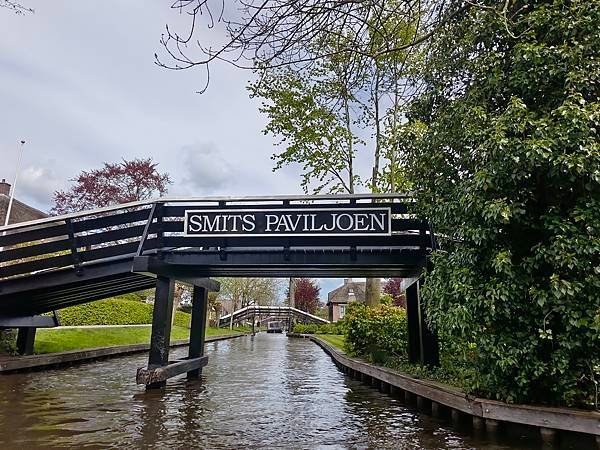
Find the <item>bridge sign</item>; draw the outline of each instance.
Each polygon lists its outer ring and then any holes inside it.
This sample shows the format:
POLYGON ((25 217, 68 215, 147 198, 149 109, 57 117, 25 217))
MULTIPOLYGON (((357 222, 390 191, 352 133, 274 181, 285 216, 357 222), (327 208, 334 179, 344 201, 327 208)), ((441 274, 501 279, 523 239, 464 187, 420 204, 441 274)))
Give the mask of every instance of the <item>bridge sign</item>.
POLYGON ((186 210, 184 217, 184 236, 204 236, 219 237, 254 236, 391 236, 391 222, 392 216, 390 207, 364 207, 343 210, 339 208, 305 208, 224 210, 186 210))

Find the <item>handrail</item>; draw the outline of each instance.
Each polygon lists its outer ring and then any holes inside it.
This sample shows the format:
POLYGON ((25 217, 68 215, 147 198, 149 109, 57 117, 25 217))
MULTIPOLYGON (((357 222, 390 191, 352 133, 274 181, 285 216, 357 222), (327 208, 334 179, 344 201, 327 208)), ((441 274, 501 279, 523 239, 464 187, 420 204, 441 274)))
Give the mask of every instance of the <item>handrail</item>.
POLYGON ((251 202, 291 201, 295 202, 304 201, 341 200, 363 199, 367 200, 372 199, 389 199, 391 200, 410 199, 414 196, 410 194, 399 194, 395 193, 391 194, 368 193, 366 194, 341 194, 299 195, 287 196, 283 195, 273 196, 246 196, 234 197, 230 196, 200 197, 164 197, 120 204, 95 209, 44 218, 26 222, 22 222, 0 227, 0 232, 44 224, 51 223, 108 212, 137 207, 151 205, 155 203, 201 203, 224 202, 230 203, 251 202))
MULTIPOLYGON (((320 317, 314 315, 307 312, 294 307, 286 306, 279 306, 257 305, 250 305, 233 312, 234 317, 242 315, 244 313, 252 311, 257 312, 255 311, 262 312, 260 311, 270 312, 274 311, 279 312, 291 311, 299 315, 306 316, 312 319, 322 321, 325 323, 329 323, 329 321, 320 317)), ((227 320, 231 318, 232 312, 219 318, 219 321, 227 320)))

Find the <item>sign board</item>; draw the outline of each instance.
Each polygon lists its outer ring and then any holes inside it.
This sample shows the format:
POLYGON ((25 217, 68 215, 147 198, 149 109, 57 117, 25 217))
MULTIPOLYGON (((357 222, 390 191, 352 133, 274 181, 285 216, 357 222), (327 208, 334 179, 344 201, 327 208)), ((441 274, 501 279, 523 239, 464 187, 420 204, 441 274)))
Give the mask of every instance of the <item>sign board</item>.
POLYGON ((391 209, 387 207, 365 207, 363 208, 306 208, 256 209, 186 210, 184 218, 184 232, 186 236, 222 237, 277 236, 391 236, 391 209))

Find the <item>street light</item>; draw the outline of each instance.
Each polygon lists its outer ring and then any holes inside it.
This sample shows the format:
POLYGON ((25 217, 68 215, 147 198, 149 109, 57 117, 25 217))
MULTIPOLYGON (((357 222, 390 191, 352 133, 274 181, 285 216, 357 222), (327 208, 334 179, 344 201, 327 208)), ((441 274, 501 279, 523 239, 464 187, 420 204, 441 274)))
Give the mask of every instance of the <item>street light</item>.
POLYGON ((16 188, 20 169, 21 162, 24 151, 24 147, 25 141, 21 139, 20 144, 20 150, 17 163, 17 166, 14 179, 11 190, 9 194, 9 202, 4 223, 4 227, 8 225, 15 193, 16 188))

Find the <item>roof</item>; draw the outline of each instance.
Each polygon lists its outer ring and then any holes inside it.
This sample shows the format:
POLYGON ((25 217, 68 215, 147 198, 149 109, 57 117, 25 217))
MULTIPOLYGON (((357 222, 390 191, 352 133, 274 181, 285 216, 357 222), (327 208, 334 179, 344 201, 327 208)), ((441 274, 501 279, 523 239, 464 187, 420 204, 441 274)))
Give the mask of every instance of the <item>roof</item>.
MULTIPOLYGON (((43 212, 24 203, 15 198, 12 205, 11 214, 9 224, 11 224, 44 218, 48 217, 48 214, 43 212)), ((0 226, 4 224, 10 198, 8 195, 0 193, 0 226)))
POLYGON ((334 303, 348 303, 349 301, 350 293, 353 292, 355 300, 364 302, 365 298, 365 291, 366 281, 346 281, 343 285, 333 290, 328 293, 328 300, 327 304, 334 303))

